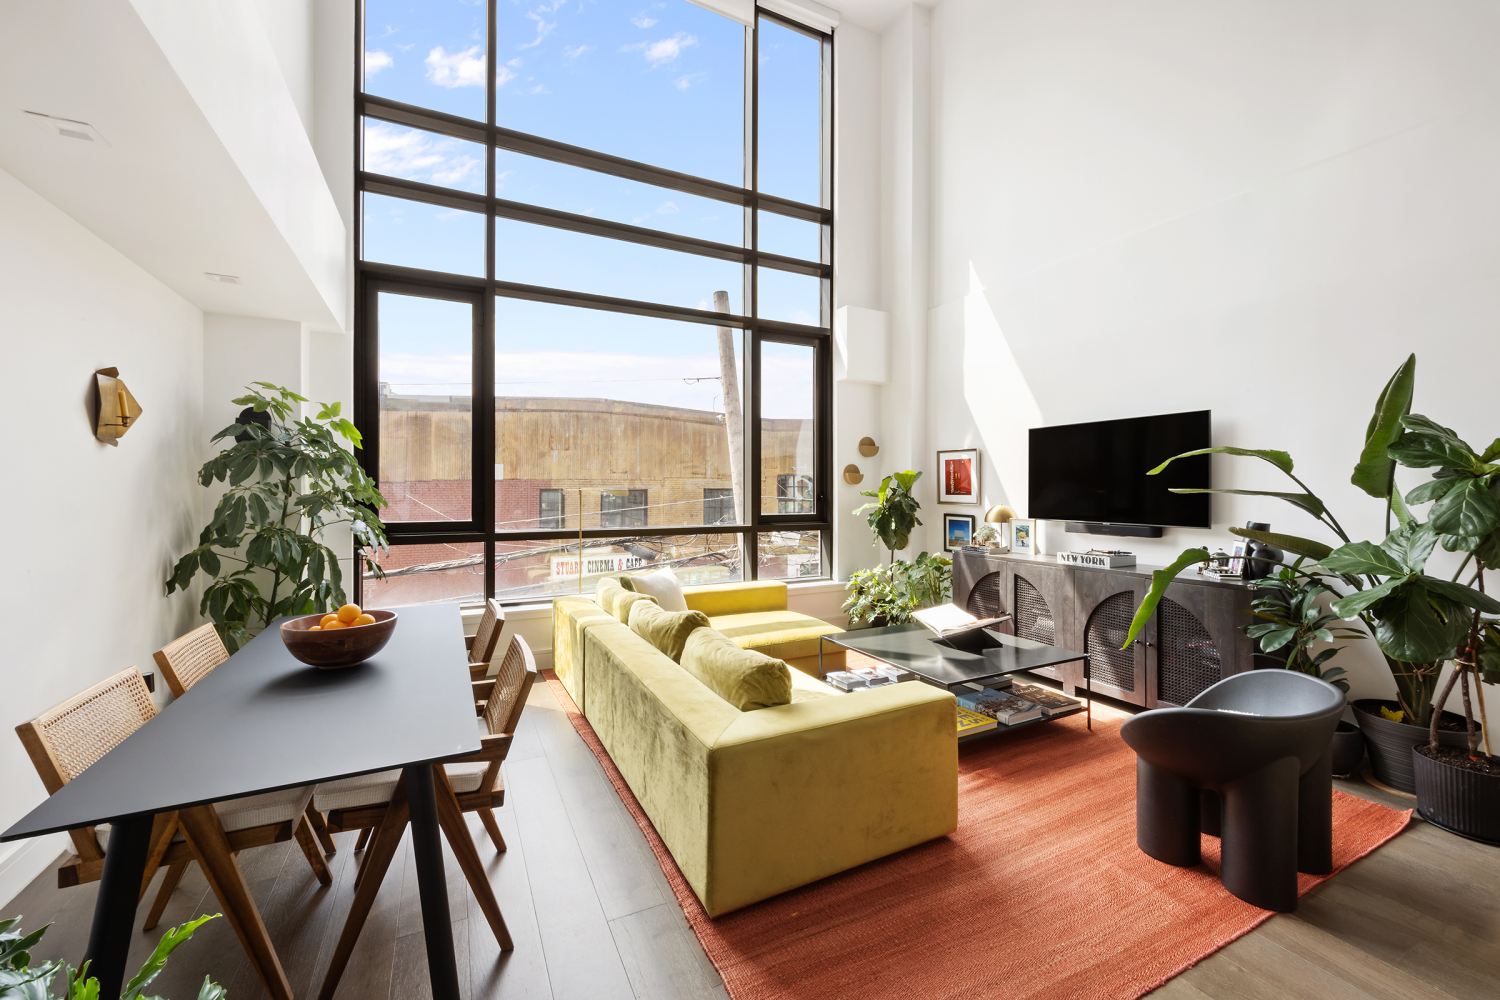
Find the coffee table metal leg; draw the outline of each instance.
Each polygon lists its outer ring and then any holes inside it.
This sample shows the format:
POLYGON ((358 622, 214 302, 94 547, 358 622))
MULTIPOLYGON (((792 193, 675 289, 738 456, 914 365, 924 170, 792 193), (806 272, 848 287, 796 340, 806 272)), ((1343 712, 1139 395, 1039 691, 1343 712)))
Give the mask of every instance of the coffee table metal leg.
POLYGON ((446 881, 438 823, 431 764, 405 768, 406 786, 409 803, 413 853, 417 877, 433 1000, 459 1000, 458 980, 446 881))
POLYGON ((818 674, 821 681, 825 676, 824 669, 823 652, 825 637, 820 634, 818 648, 818 674))
POLYGON ((100 997, 118 997, 121 992, 143 874, 149 851, 154 816, 148 813, 116 819, 112 822, 86 956, 90 975, 100 980, 100 997))
POLYGON ((1090 659, 1086 656, 1083 660, 1084 670, 1084 674, 1086 685, 1086 707, 1087 729, 1091 732, 1092 726, 1092 699, 1091 676, 1091 664, 1090 659))

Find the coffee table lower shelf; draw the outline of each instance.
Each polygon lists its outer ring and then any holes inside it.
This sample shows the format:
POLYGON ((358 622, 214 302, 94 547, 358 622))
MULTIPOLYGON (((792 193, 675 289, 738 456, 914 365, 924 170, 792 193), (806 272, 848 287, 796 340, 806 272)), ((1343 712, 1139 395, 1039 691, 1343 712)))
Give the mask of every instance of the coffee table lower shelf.
POLYGON ((1085 705, 1081 704, 1076 707, 1052 714, 1042 716, 1011 725, 998 723, 996 727, 958 736, 958 743, 964 743, 993 736, 1009 734, 1034 725, 1046 723, 1087 711, 1085 705))

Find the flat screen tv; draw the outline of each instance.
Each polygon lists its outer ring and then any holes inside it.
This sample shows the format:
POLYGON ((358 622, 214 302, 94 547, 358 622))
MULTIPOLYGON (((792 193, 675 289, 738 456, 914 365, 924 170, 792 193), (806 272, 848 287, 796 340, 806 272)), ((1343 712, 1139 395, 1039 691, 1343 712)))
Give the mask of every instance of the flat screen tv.
POLYGON ((1038 428, 1029 431, 1029 517, 1101 525, 1140 526, 1211 527, 1209 494, 1171 494, 1171 488, 1210 488, 1210 455, 1197 456, 1175 462, 1159 475, 1149 477, 1146 472, 1174 455, 1211 446, 1211 411, 1205 410, 1038 428))

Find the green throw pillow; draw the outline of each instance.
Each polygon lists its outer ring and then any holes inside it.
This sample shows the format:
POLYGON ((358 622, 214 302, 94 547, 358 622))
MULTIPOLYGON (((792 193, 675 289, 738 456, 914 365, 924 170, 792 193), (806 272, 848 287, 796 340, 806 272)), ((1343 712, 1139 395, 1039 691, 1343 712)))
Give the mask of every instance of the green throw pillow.
POLYGON ((723 699, 743 711, 789 704, 792 696, 792 681, 789 667, 782 661, 752 650, 742 649, 726 636, 710 628, 699 628, 688 636, 680 662, 682 666, 723 699))
POLYGON ((706 615, 697 611, 671 612, 663 610, 651 600, 637 602, 630 607, 628 624, 631 630, 676 662, 681 661, 685 644, 693 630, 709 627, 709 621, 706 615))
POLYGON ((640 603, 647 603, 656 604, 655 599, 647 595, 635 593, 621 589, 615 589, 611 612, 618 621, 628 625, 631 611, 634 605, 640 603))
POLYGON ((618 578, 618 583, 624 590, 634 592, 636 589, 632 581, 632 577, 629 575, 623 575, 618 578))

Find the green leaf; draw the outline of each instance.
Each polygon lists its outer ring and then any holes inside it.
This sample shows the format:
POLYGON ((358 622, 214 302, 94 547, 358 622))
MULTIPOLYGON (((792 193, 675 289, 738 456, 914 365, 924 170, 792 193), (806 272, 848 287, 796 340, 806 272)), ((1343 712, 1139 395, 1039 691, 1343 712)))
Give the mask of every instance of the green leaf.
POLYGON ((1352 619, 1365 609, 1381 601, 1407 581, 1401 577, 1395 577, 1378 586, 1368 590, 1358 591, 1339 600, 1330 605, 1331 612, 1342 619, 1352 619))
POLYGON ((1261 640, 1261 648, 1263 652, 1272 652, 1283 647, 1289 643, 1296 634, 1297 629, 1284 627, 1268 632, 1261 640))
POLYGON ((1306 511, 1316 517, 1321 517, 1326 509, 1321 500, 1312 494, 1302 493, 1288 493, 1233 489, 1210 489, 1204 488, 1192 489, 1181 488, 1169 490, 1174 494, 1214 493, 1270 497, 1284 500, 1306 511))
POLYGON ((1403 528, 1412 523, 1413 519, 1403 500, 1398 486, 1392 481, 1390 489, 1389 500, 1390 506, 1397 519, 1399 526, 1403 528))
POLYGON ((1296 555, 1303 556, 1320 562, 1333 551, 1331 547, 1320 542, 1290 535, 1235 527, 1231 527, 1229 532, 1241 537, 1262 542, 1296 555))
POLYGON ((216 914, 199 918, 167 931, 160 940, 152 954, 137 974, 126 985, 120 1000, 140 1000, 144 989, 163 969, 171 953, 181 944, 189 939, 197 928, 220 914, 216 914))
POLYGON ((1431 577, 1425 577, 1422 582, 1428 590, 1438 593, 1468 608, 1488 614, 1500 614, 1500 602, 1477 590, 1458 583, 1431 577))
POLYGON ((1458 478, 1432 479, 1418 486, 1405 495, 1406 503, 1413 505, 1421 504, 1434 500, 1440 499, 1461 482, 1458 478))
POLYGON ((1437 534, 1431 525, 1420 525, 1410 521, 1407 525, 1392 532, 1380 543, 1380 547, 1401 564, 1405 574, 1420 573, 1436 544, 1437 534))
POLYGON ((1332 572, 1357 575, 1370 574, 1385 576, 1406 576, 1407 569, 1387 551, 1375 543, 1368 541, 1349 543, 1337 549, 1320 561, 1321 565, 1332 572))
POLYGON ((1166 588, 1179 573, 1191 565, 1203 562, 1210 558, 1210 553, 1205 548, 1197 548, 1184 551, 1166 568, 1153 571, 1151 587, 1137 611, 1122 649, 1129 648, 1149 621, 1165 594, 1166 588))
POLYGON ((1171 457, 1146 474, 1151 475, 1159 474, 1173 462, 1179 459, 1206 454, 1225 454, 1246 457, 1257 457, 1274 465, 1288 475, 1293 471, 1294 463, 1289 454, 1283 451, 1246 449, 1226 446, 1217 446, 1184 453, 1171 457))
POLYGON ((1497 437, 1485 450, 1481 457, 1481 461, 1485 463, 1493 463, 1500 459, 1500 437, 1497 437))
POLYGON ((254 536, 246 550, 246 559, 253 564, 264 566, 271 566, 274 560, 274 536, 269 532, 260 532, 254 536))
POLYGON ((1419 581, 1407 581, 1388 598, 1372 609, 1376 619, 1376 642, 1386 655, 1398 661, 1422 664, 1433 663, 1450 657, 1467 632, 1469 616, 1462 607, 1444 596, 1430 592, 1419 581))
POLYGON ((263 527, 273 520, 271 512, 263 497, 258 493, 253 492, 248 495, 248 509, 251 522, 258 527, 263 527))
POLYGON ((1477 546, 1473 548, 1477 560, 1487 569, 1493 569, 1500 568, 1500 528, 1492 532, 1477 546))
POLYGON ((1375 410, 1368 424, 1365 443, 1358 463, 1351 477, 1351 482, 1371 496, 1383 498, 1391 494, 1395 464, 1388 450, 1401 433, 1401 418, 1409 413, 1413 394, 1416 360, 1414 352, 1393 374, 1377 399, 1375 410))
POLYGON ((1401 436, 1389 449, 1390 456, 1404 466, 1414 468, 1438 467, 1462 470, 1474 470, 1482 464, 1469 447, 1456 437, 1445 435, 1409 432, 1401 436))
POLYGON ((1433 506, 1429 514, 1429 522, 1437 531, 1447 534, 1478 536, 1487 534, 1500 523, 1500 507, 1482 480, 1464 479, 1433 506))
POLYGON ((210 549, 204 549, 199 555, 200 564, 204 572, 213 577, 218 577, 221 567, 219 556, 210 549))

